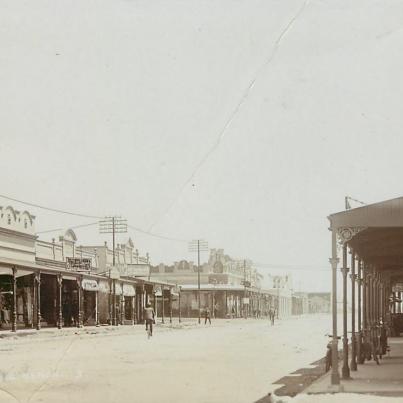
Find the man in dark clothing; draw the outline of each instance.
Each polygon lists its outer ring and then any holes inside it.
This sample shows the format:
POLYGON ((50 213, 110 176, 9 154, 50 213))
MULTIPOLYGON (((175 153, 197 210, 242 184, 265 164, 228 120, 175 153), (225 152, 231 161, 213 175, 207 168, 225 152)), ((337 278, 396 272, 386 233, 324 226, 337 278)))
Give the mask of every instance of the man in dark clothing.
POLYGON ((144 310, 144 317, 146 325, 146 331, 148 331, 148 327, 150 327, 150 335, 152 336, 153 331, 153 327, 155 315, 155 313, 153 309, 150 304, 147 304, 146 308, 144 310))

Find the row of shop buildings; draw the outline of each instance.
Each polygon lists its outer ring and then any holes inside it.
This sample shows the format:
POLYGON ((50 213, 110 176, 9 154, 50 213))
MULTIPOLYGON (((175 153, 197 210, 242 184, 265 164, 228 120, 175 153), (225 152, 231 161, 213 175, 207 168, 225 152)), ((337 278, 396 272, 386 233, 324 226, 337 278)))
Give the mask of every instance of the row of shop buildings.
POLYGON ((69 230, 62 236, 49 242, 42 241, 37 238, 35 230, 35 217, 26 211, 20 212, 10 207, 0 208, 0 308, 2 329, 34 328, 39 329, 44 326, 56 326, 60 328, 66 326, 134 324, 143 321, 143 311, 146 304, 151 303, 163 321, 167 316, 172 321, 173 309, 180 313, 178 288, 174 284, 148 279, 147 276, 137 277, 137 273, 149 272, 148 257, 141 257, 130 239, 123 245, 118 245, 115 251, 115 265, 113 266, 113 252, 106 244, 99 246, 77 246, 77 237, 73 231, 69 230))
POLYGON ((208 261, 200 267, 200 288, 197 281, 198 269, 192 262, 183 261, 168 265, 151 266, 148 255, 142 257, 130 238, 125 244, 118 244, 113 251, 106 242, 102 245, 78 246, 76 234, 71 229, 50 242, 38 239, 35 229, 35 217, 27 211, 18 211, 10 206, 0 208, 0 324, 2 329, 32 328, 73 326, 134 324, 143 322, 143 309, 150 302, 162 322, 175 316, 197 317, 208 307, 214 317, 226 318, 249 317, 265 317, 271 309, 280 317, 312 312, 313 299, 307 294, 293 292, 291 276, 269 276, 263 285, 263 277, 253 266, 251 261, 234 259, 224 253, 223 249, 211 249, 208 261))
POLYGON ((200 266, 200 289, 198 281, 198 268, 193 262, 184 260, 170 265, 161 264, 151 267, 152 277, 162 281, 180 284, 183 311, 186 316, 197 316, 199 312, 199 301, 198 296, 200 291, 200 307, 202 311, 208 307, 215 317, 223 318, 240 317, 261 317, 268 316, 270 310, 275 310, 277 317, 286 317, 292 315, 300 315, 309 313, 330 312, 330 293, 315 294, 294 292, 291 275, 270 275, 263 277, 249 260, 237 260, 225 254, 223 249, 211 249, 208 261, 200 266))

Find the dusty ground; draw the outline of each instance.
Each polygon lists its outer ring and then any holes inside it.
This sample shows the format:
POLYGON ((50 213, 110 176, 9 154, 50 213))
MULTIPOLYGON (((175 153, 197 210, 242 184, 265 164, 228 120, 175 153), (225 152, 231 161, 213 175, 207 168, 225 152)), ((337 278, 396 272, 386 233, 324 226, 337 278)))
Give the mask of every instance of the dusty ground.
POLYGON ((157 328, 154 337, 148 341, 144 329, 139 327, 108 335, 72 335, 44 339, 22 338, 18 340, 1 340, 0 349, 1 358, 0 397, 1 402, 134 402, 148 403, 161 402, 194 402, 201 403, 254 402, 274 388, 270 383, 293 371, 323 356, 327 339, 323 336, 328 330, 329 316, 319 315, 291 319, 278 322, 273 328, 264 320, 253 320, 215 321, 212 326, 190 327, 179 329, 167 329, 157 328))

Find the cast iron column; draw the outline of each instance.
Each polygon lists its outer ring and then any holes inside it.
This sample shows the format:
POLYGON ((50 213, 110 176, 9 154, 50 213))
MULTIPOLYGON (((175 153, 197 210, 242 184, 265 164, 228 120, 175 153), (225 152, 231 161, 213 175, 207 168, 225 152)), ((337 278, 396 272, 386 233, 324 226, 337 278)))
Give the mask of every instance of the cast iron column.
POLYGON ((113 302, 112 310, 113 316, 112 323, 114 326, 118 326, 117 316, 116 303, 116 279, 113 279, 112 282, 113 290, 113 294, 112 298, 113 302))
POLYGON ((358 363, 360 364, 364 363, 362 361, 362 319, 361 317, 362 313, 361 308, 362 300, 361 296, 363 280, 362 282, 362 262, 360 259, 358 262, 358 276, 357 280, 358 286, 358 294, 357 298, 358 312, 357 311, 358 317, 358 334, 357 351, 358 363))
POLYGON ((81 278, 77 278, 78 297, 78 320, 77 327, 81 328, 83 326, 82 321, 82 299, 83 299, 82 294, 82 289, 81 278))
POLYGON ((113 300, 112 296, 113 292, 113 280, 111 279, 109 279, 109 294, 108 298, 109 306, 109 325, 113 325, 113 307, 112 309, 113 300))
POLYGON ((368 275, 367 266, 365 263, 362 267, 363 271, 363 276, 362 280, 363 284, 362 312, 363 322, 363 340, 366 342, 368 322, 368 304, 367 306, 368 298, 368 275))
POLYGON ((17 276, 16 278, 17 273, 17 269, 14 267, 12 268, 13 276, 13 308, 12 327, 12 332, 16 332, 17 330, 17 276))
POLYGON ((351 361, 350 366, 352 371, 356 371, 357 367, 356 354, 357 356, 356 345, 355 322, 355 284, 356 280, 355 267, 355 254, 354 250, 351 250, 351 294, 352 316, 352 334, 351 341, 352 345, 351 356, 351 361))
POLYGON ((162 287, 162 323, 165 323, 165 304, 164 299, 165 301, 165 294, 164 296, 165 292, 163 285, 162 287))
POLYGON ((97 290, 95 296, 95 305, 96 303, 95 311, 96 319, 95 317, 96 326, 98 326, 100 325, 99 316, 99 290, 97 290))
POLYGON ((181 322, 181 290, 179 287, 178 300, 178 318, 180 324, 181 322))
POLYGON ((331 384, 336 385, 340 384, 340 380, 338 360, 338 349, 337 320, 337 266, 338 262, 337 253, 337 247, 336 230, 332 229, 332 256, 330 260, 331 265, 332 269, 332 326, 333 335, 332 342, 332 361, 331 384))
POLYGON ((57 277, 58 291, 58 305, 59 309, 58 314, 58 329, 61 329, 62 327, 63 316, 62 315, 62 275, 60 274, 59 273, 57 277))
POLYGON ((169 299, 169 303, 170 315, 170 323, 172 323, 172 294, 170 289, 169 299))
POLYGON ((41 282, 41 274, 39 271, 35 276, 35 281, 37 290, 36 295, 37 298, 36 303, 37 312, 36 313, 36 330, 40 330, 41 328, 41 290, 40 286, 41 282))
POLYGON ((347 266, 347 245, 345 242, 343 245, 343 266, 341 270, 343 275, 343 360, 342 375, 342 379, 347 380, 345 379, 350 379, 350 372, 348 360, 348 348, 347 325, 347 275, 349 270, 347 266))

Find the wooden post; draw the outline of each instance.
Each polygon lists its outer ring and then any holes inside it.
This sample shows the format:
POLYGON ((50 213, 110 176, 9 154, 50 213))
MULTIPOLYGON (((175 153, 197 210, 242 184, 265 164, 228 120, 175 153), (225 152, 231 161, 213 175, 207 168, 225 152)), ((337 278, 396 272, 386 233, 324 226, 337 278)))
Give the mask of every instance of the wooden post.
POLYGON ((62 275, 60 272, 57 276, 58 292, 58 308, 59 306, 58 314, 58 329, 61 329, 62 327, 63 318, 62 313, 62 275))
POLYGON ((13 275, 13 307, 12 326, 12 332, 16 332, 17 330, 17 270, 14 266, 12 269, 13 275))

